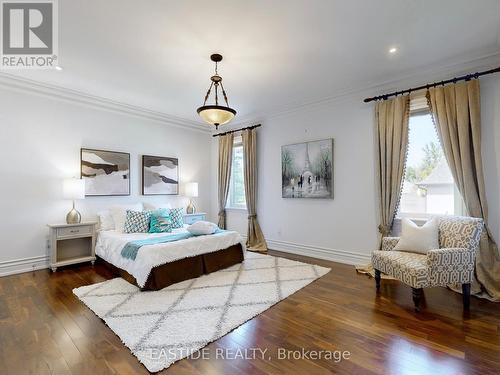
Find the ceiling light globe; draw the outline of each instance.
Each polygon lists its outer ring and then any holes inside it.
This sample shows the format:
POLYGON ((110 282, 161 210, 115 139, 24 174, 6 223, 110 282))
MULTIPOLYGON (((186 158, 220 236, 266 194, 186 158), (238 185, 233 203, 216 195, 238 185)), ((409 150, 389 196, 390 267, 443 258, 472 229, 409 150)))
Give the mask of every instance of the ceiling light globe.
POLYGON ((229 107, 213 105, 209 105, 205 106, 199 107, 197 111, 200 116, 203 120, 209 124, 217 126, 225 124, 229 122, 234 118, 236 114, 235 110, 229 107))
POLYGON ((214 125, 217 130, 220 125, 224 125, 231 121, 236 116, 236 111, 229 107, 227 94, 222 83, 222 77, 218 74, 217 65, 222 59, 222 55, 218 54, 212 54, 210 58, 215 64, 215 74, 211 78, 211 84, 205 96, 203 105, 197 109, 197 113, 207 124, 214 125), (212 106, 206 104, 210 96, 212 89, 214 89, 215 95, 215 102, 212 106), (219 92, 223 96, 226 106, 219 105, 219 92))

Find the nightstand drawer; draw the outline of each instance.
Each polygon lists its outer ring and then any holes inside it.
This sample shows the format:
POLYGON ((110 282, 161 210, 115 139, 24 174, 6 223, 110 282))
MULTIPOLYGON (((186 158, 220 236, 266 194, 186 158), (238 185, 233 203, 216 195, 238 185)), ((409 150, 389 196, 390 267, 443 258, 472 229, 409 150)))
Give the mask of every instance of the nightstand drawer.
POLYGON ((189 225, 194 223, 198 221, 202 221, 205 220, 206 216, 206 214, 204 213, 200 213, 198 214, 185 214, 183 219, 185 224, 187 224, 189 225))
POLYGON ((74 226, 57 228, 57 238, 68 237, 84 235, 92 235, 93 231, 91 225, 81 225, 79 226, 74 226))

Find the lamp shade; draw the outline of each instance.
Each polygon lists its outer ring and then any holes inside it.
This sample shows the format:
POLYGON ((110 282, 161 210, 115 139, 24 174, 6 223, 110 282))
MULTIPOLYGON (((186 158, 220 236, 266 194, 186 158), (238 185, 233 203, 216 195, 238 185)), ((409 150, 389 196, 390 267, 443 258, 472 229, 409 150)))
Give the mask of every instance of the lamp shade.
POLYGON ((188 197, 198 197, 198 183, 196 182, 190 182, 185 185, 185 195, 188 197))
POLYGON ((65 199, 77 200, 78 199, 85 199, 85 180, 81 179, 72 178, 70 179, 65 179, 63 182, 63 195, 65 199))
POLYGON ((229 122, 234 118, 236 114, 235 110, 229 107, 220 106, 216 105, 206 105, 197 109, 198 113, 203 120, 208 123, 212 125, 221 125, 225 124, 229 122))

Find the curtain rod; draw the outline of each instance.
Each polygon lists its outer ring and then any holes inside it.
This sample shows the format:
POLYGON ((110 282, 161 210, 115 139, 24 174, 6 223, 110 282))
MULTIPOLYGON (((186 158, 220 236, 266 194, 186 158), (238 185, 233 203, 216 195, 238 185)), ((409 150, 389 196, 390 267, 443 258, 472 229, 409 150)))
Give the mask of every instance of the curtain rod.
POLYGON ((212 136, 215 137, 224 135, 241 131, 246 130, 253 129, 261 126, 261 124, 256 124, 251 126, 242 128, 229 131, 221 133, 215 134, 212 136))
POLYGON ((413 92, 424 89, 428 89, 434 87, 451 83, 455 83, 463 80, 468 81, 474 78, 475 80, 481 76, 500 72, 500 67, 492 69, 488 70, 469 74, 438 82, 431 83, 417 87, 411 88, 404 90, 398 91, 373 97, 364 99, 364 102, 367 103, 373 101, 382 100, 386 100, 390 97, 413 92))

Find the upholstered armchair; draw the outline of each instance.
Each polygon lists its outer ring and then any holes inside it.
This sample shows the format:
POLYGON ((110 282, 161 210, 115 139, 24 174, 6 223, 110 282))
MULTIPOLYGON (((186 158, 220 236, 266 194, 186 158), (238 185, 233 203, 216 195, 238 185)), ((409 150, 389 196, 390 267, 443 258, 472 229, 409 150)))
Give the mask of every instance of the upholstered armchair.
POLYGON ((416 311, 420 311, 420 301, 423 289, 427 287, 456 285, 461 283, 463 295, 463 306, 465 310, 469 310, 470 300, 470 284, 473 277, 475 261, 475 254, 478 249, 483 226, 483 220, 469 217, 440 217, 439 222, 439 249, 431 250, 424 254, 396 251, 392 251, 399 239, 398 237, 385 237, 382 241, 382 249, 372 253, 372 263, 375 270, 375 277, 377 292, 380 288, 381 273, 391 276, 412 287, 414 305, 416 311))

